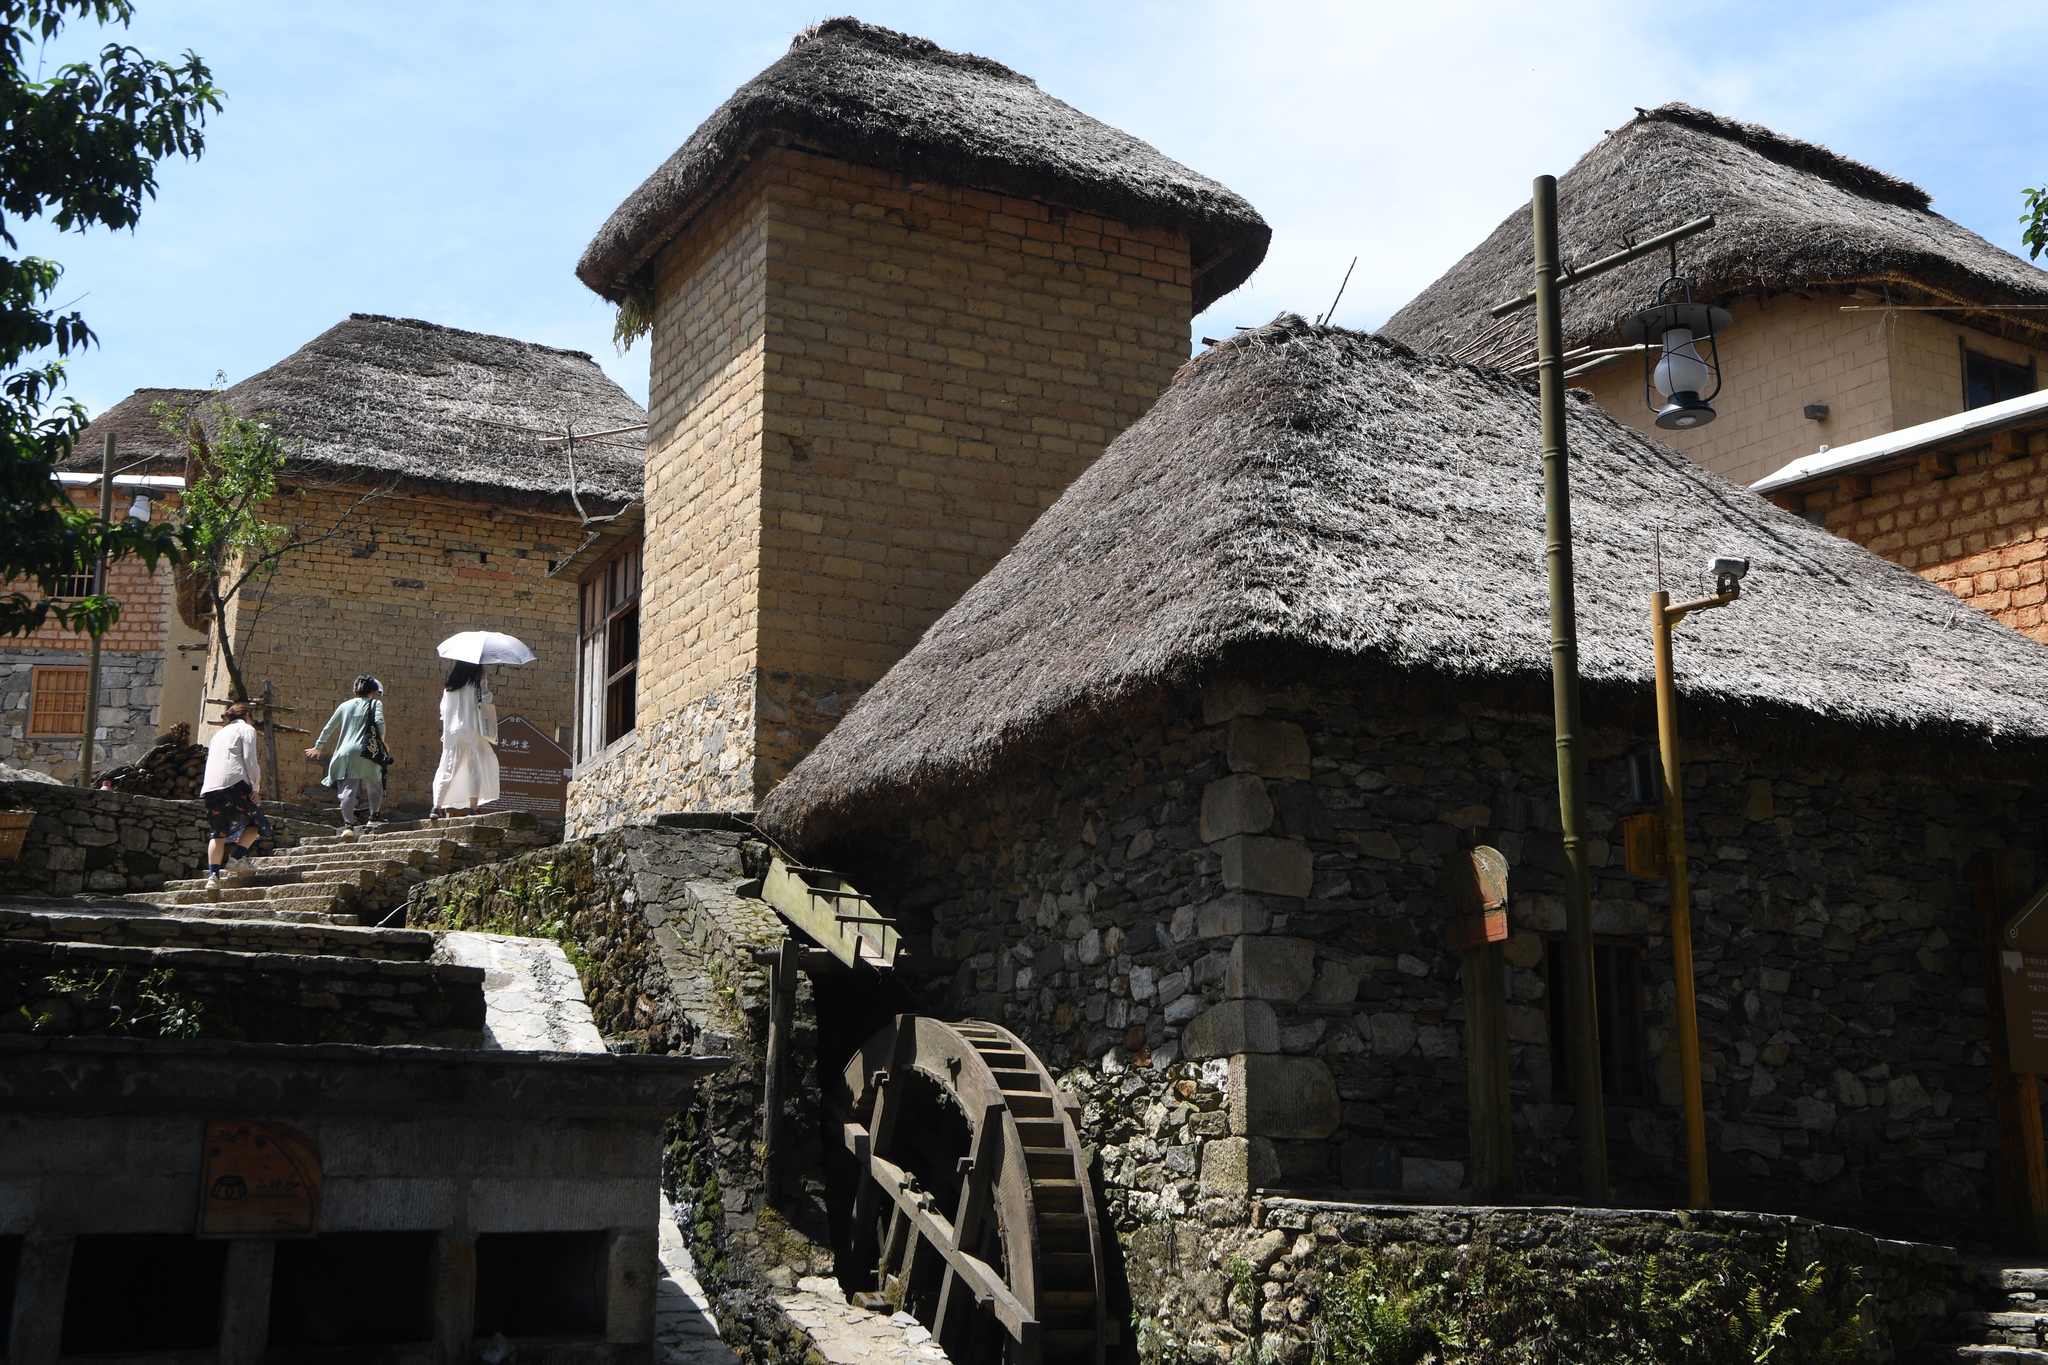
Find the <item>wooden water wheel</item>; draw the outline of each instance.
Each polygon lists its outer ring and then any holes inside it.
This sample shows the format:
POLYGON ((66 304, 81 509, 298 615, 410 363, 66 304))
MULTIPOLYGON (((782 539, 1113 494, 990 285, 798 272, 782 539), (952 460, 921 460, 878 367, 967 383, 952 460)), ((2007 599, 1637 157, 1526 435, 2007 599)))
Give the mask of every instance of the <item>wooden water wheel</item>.
POLYGON ((926 1325, 957 1365, 1101 1365, 1114 1328, 1107 1318, 1102 1234, 1080 1142, 1049 1071, 1021 1041, 1001 1027, 973 1020, 953 1024, 907 1014, 869 1039, 838 1079, 831 1101, 840 1112, 844 1140, 861 1173, 851 1218, 853 1266, 873 1266, 878 1290, 926 1325))

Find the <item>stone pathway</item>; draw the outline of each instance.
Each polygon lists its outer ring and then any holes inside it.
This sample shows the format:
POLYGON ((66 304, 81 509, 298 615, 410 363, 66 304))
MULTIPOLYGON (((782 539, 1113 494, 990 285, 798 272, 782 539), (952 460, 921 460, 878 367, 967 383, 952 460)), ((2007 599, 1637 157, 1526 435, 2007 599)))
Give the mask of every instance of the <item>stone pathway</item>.
POLYGON ((776 1294, 776 1300, 788 1316, 807 1333, 822 1356, 835 1365, 948 1365, 948 1358, 923 1326, 907 1313, 886 1315, 857 1308, 846 1302, 837 1281, 821 1277, 800 1278, 795 1291, 776 1294))
POLYGON ((694 1263, 675 1219, 675 1209, 665 1194, 661 1197, 658 1247, 664 1276, 657 1288, 655 1339, 655 1365, 737 1365, 737 1358, 723 1345, 708 1298, 694 1274, 694 1263))
POLYGON ((465 931, 451 931, 440 934, 440 954, 446 962, 482 968, 487 1003, 483 1047, 513 1051, 602 1052, 607 1049, 595 1025, 576 972, 559 944, 543 939, 513 937, 465 931))

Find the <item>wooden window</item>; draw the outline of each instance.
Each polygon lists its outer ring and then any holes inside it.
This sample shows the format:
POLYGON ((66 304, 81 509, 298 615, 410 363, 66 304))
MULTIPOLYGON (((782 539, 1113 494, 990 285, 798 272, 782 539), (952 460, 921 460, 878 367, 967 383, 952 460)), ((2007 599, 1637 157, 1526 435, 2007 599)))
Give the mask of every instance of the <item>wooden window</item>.
MULTIPOLYGON (((1595 990, 1604 1093, 1607 1098, 1647 1098, 1651 1092, 1646 1046, 1640 945, 1629 940, 1596 938, 1594 945, 1595 990)), ((1553 1099, 1573 1095, 1565 987, 1565 939, 1546 938, 1545 966, 1549 1019, 1553 1099)))
POLYGON ((637 537, 606 558, 581 584, 576 760, 582 762, 634 730, 637 720, 637 675, 642 543, 637 537))
POLYGON ((83 737, 87 690, 87 669, 80 667, 54 667, 40 666, 33 669, 31 687, 31 709, 28 733, 32 736, 65 737, 83 737))
POLYGON ((1966 409, 1972 409, 2028 394, 2035 390, 2035 375, 2032 362, 2022 365, 1997 358, 1971 349, 1965 344, 1963 351, 1964 382, 1966 409))

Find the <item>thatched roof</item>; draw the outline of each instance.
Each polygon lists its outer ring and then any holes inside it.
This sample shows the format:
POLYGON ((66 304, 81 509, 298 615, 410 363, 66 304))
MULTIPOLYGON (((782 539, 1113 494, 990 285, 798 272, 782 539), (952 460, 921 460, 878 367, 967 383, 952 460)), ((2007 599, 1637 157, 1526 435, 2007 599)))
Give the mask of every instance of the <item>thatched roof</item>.
MULTIPOLYGON (((290 471, 303 477, 358 481, 399 478, 411 489, 524 500, 560 498, 568 492, 567 463, 560 444, 542 444, 535 435, 485 423, 561 430, 566 420, 585 433, 645 422, 645 413, 587 354, 406 319, 355 313, 275 365, 232 386, 222 395, 238 414, 267 418, 285 439, 290 471)), ((183 447, 158 429, 148 410, 158 397, 203 404, 211 395, 201 390, 138 390, 89 427, 65 467, 98 469, 101 423, 116 422, 124 463, 155 447, 182 461, 183 447)), ((645 435, 633 432, 608 439, 616 444, 578 445, 577 470, 580 490, 610 508, 640 496, 645 435)))
MULTIPOLYGON (((1560 231, 1565 261, 1586 262, 1707 213, 1718 225, 1679 246, 1681 266, 1696 278, 1701 298, 1856 284, 1888 289, 1897 301, 1969 304, 2048 303, 2048 274, 1932 211, 1926 191, 1818 146, 1675 102, 1643 113, 1602 140, 1559 180, 1560 231)), ((1527 309, 1491 341, 1489 307, 1529 288, 1533 230, 1526 204, 1501 223, 1488 238, 1384 324, 1381 333, 1421 349, 1497 361, 1533 348, 1533 319, 1527 309)), ((1564 334, 1570 346, 1613 339, 1618 321, 1646 305, 1668 270, 1668 256, 1654 256, 1565 290, 1564 334)), ((2024 314, 1974 315, 1970 324, 1994 331, 2041 327, 2024 314)))
POLYGON ((578 277, 603 297, 618 303, 640 284, 650 263, 731 180, 754 152, 779 138, 852 162, 950 185, 988 189, 1066 206, 1137 226, 1159 227, 1187 233, 1192 247, 1196 312, 1243 282, 1264 258, 1271 230, 1245 199, 1119 130, 1100 123, 1040 90, 1031 79, 983 57, 947 51, 923 39, 839 17, 799 34, 786 55, 738 90, 605 222, 577 265, 578 277))
POLYGON ((61 466, 68 471, 98 471, 102 463, 104 438, 110 433, 115 436, 117 468, 127 467, 148 458, 148 464, 136 472, 174 474, 182 472, 186 449, 184 443, 167 435, 153 410, 159 403, 184 408, 207 401, 209 390, 173 388, 140 388, 95 417, 75 440, 72 455, 61 466))
MULTIPOLYGON (((1204 352, 862 700, 761 806, 763 824, 801 847, 914 803, 930 802, 999 767, 1020 745, 1065 742, 1115 709, 1193 682, 1218 663, 1294 652, 1426 678, 1541 685, 1550 671, 1537 401, 1531 389, 1499 372, 1421 355, 1389 340, 1283 318, 1204 352)), ((1624 425, 1579 394, 1570 409, 1582 675, 1592 689, 1646 694, 1653 676, 1647 621, 1654 530, 1663 527, 1663 561, 1677 595, 1705 593, 1704 566, 1717 553, 1753 562, 1740 604, 1689 619, 1679 660, 1684 694, 1726 714, 1977 740, 2048 738, 2048 651, 1912 573, 1775 506, 1624 425)))

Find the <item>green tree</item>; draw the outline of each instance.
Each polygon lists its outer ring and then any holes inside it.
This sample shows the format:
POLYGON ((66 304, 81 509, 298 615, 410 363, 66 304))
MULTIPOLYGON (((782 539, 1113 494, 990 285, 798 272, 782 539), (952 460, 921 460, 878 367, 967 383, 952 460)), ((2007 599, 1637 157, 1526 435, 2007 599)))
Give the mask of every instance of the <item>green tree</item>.
MULTIPOLYGON (((202 154, 205 117, 221 108, 221 95, 204 63, 189 50, 176 63, 150 59, 133 46, 109 42, 94 59, 66 64, 41 77, 42 48, 58 39, 70 19, 125 28, 134 14, 131 0, 0 0, 0 243, 18 253, 15 227, 43 217, 62 231, 133 227, 156 188, 156 163, 175 154, 192 160, 202 154)), ((68 628, 99 635, 119 616, 118 604, 99 593, 77 601, 63 598, 63 579, 91 571, 99 560, 139 556, 153 568, 164 557, 181 558, 189 538, 175 526, 107 522, 72 503, 52 477, 87 417, 76 401, 57 399, 66 355, 97 340, 80 313, 48 305, 62 272, 57 262, 34 256, 0 253, 0 517, 0 582, 18 586, 0 595, 0 637, 24 633, 53 618, 68 628)))
POLYGON ((2039 259, 2044 250, 2048 250, 2048 186, 2022 191, 2026 210, 2020 220, 2023 226, 2022 243, 2030 248, 2030 259, 2039 259))

